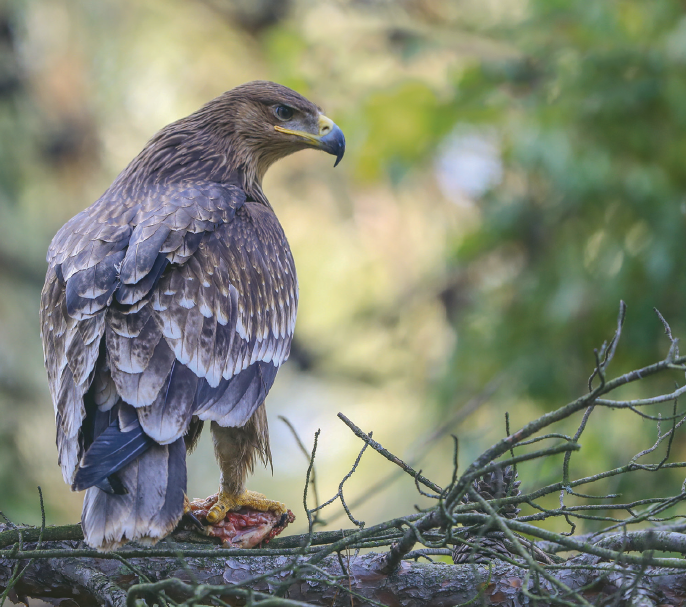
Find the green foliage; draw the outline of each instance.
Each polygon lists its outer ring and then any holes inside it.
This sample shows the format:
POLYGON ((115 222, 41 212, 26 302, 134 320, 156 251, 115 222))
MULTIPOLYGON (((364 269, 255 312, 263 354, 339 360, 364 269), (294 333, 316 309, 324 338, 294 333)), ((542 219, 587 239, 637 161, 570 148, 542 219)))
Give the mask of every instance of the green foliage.
POLYGON ((633 365, 659 356, 667 346, 651 308, 658 307, 672 324, 677 336, 686 332, 683 305, 686 295, 684 219, 686 188, 684 91, 686 87, 686 32, 677 1, 586 3, 570 0, 532 2, 528 21, 498 35, 518 48, 519 56, 505 61, 480 61, 458 78, 454 116, 477 116, 482 107, 491 109, 485 123, 496 125, 503 139, 505 180, 483 200, 481 227, 456 243, 451 263, 464 274, 489 260, 504 276, 497 284, 472 281, 468 288, 470 303, 456 314, 457 341, 453 370, 464 382, 482 382, 497 371, 514 365, 527 393, 549 406, 583 382, 592 364, 592 349, 599 346, 607 334, 619 299, 627 301, 630 319, 619 364, 633 365))
POLYGON ((366 131, 363 147, 357 158, 357 170, 359 177, 365 180, 377 180, 384 169, 392 179, 398 175, 393 174, 400 170, 403 174, 435 148, 436 142, 445 134, 450 125, 435 94, 429 86, 420 82, 409 82, 390 90, 379 91, 371 95, 362 109, 365 120, 366 131))

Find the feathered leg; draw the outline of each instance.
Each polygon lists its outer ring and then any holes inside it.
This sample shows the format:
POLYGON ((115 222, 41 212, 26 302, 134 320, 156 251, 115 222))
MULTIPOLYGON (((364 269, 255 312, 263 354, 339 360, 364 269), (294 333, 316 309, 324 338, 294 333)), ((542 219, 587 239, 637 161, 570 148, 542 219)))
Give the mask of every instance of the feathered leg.
POLYGON ((212 421, 211 429, 216 457, 221 471, 219 493, 202 501, 195 501, 190 506, 196 515, 210 523, 207 534, 222 538, 225 542, 246 547, 255 545, 278 534, 294 517, 283 503, 267 499, 263 494, 244 489, 248 473, 252 471, 258 455, 265 463, 271 463, 266 415, 262 404, 244 427, 223 427, 212 421))
POLYGON ((253 471, 258 454, 264 463, 271 463, 271 455, 269 445, 268 428, 264 403, 258 408, 244 427, 222 427, 214 421, 211 425, 215 454, 220 467, 220 489, 216 504, 208 511, 207 520, 212 524, 223 520, 227 512, 245 507, 261 511, 272 511, 280 515, 286 512, 286 507, 282 503, 266 499, 264 495, 245 489, 245 483, 248 473, 253 471))

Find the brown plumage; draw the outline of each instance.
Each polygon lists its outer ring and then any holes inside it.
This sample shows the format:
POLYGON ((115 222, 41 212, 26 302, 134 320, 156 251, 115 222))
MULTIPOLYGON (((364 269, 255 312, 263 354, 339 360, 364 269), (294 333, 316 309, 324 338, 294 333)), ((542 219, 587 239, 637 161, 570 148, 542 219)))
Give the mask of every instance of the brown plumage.
POLYGON ((271 458, 263 403, 281 364, 287 359, 295 325, 298 291, 294 263, 285 235, 261 187, 263 175, 275 160, 310 146, 343 157, 343 134, 315 105, 288 88, 270 82, 253 82, 224 93, 190 116, 163 128, 94 204, 70 220, 57 233, 48 251, 48 269, 41 302, 41 330, 50 389, 55 406, 59 460, 65 481, 76 490, 87 489, 82 522, 87 543, 100 549, 112 549, 129 540, 156 541, 170 532, 182 515, 186 482, 185 451, 195 443, 205 421, 212 420, 215 447, 222 472, 222 490, 235 497, 245 490, 244 480, 258 453, 266 462, 271 458))

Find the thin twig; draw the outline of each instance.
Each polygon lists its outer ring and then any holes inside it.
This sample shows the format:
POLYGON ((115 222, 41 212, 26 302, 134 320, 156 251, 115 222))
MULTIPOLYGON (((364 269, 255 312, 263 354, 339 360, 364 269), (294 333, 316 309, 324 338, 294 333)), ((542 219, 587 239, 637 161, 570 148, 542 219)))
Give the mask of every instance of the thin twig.
MULTIPOLYGON (((307 450, 305 446, 292 423, 284 416, 279 415, 278 419, 285 423, 291 432, 297 443, 301 451, 307 460, 310 461, 311 454, 307 450)), ((315 508, 320 504, 319 500, 316 479, 316 469, 313 463, 312 464, 310 478, 310 482, 314 496, 315 508)), ((316 516, 312 524, 316 524, 320 522, 316 516)))
POLYGON ((420 475, 408 465, 371 438, 371 435, 366 434, 343 414, 339 412, 338 416, 353 432, 357 436, 379 453, 387 459, 398 466, 404 471, 421 483, 435 492, 439 494, 443 492, 443 489, 428 479, 420 475))

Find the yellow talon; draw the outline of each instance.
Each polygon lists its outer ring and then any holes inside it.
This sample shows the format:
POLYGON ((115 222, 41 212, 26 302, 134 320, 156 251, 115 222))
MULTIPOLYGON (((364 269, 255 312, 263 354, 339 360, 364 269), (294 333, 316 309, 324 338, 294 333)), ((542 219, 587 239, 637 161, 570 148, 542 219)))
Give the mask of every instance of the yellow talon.
POLYGON ((228 511, 235 510, 245 507, 264 512, 267 511, 272 511, 279 515, 286 513, 288 508, 283 503, 268 499, 262 494, 257 492, 246 490, 241 495, 232 495, 221 489, 218 494, 217 501, 210 509, 206 517, 207 522, 214 525, 224 519, 228 511))
POLYGON ((227 506, 223 503, 218 500, 216 504, 211 508, 206 517, 207 522, 211 524, 215 524, 219 522, 224 519, 228 510, 227 506))

